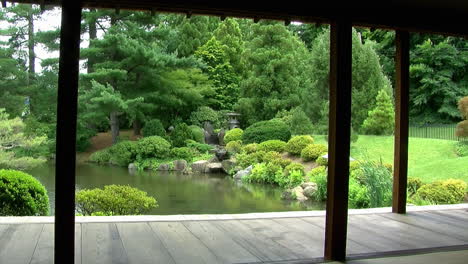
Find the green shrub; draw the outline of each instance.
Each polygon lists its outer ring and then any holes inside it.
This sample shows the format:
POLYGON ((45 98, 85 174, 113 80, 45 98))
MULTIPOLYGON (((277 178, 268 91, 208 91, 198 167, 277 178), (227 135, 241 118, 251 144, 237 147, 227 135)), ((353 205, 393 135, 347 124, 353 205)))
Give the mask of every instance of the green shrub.
POLYGON ((408 177, 407 183, 407 187, 409 195, 412 196, 418 191, 418 189, 422 187, 423 185, 423 183, 421 179, 419 178, 408 177))
POLYGON ((258 150, 267 151, 267 152, 270 151, 283 152, 286 146, 286 142, 279 140, 267 140, 269 141, 265 141, 259 144, 258 149, 258 150))
POLYGON ((108 152, 110 156, 109 163, 114 165, 123 166, 127 166, 131 163, 134 162, 138 153, 138 143, 135 141, 123 141, 111 146, 108 150, 108 152))
POLYGON ((242 140, 242 137, 244 132, 242 129, 238 128, 234 128, 226 132, 226 133, 224 137, 224 143, 226 144, 232 141, 237 141, 242 140))
POLYGON ((242 137, 242 141, 246 144, 251 143, 258 143, 270 140, 276 139, 284 141, 288 141, 291 137, 291 133, 289 127, 282 121, 277 119, 275 120, 263 121, 255 123, 247 128, 244 132, 242 137))
POLYGON ((166 133, 166 132, 163 125, 159 119, 154 119, 145 123, 144 127, 142 129, 142 133, 144 137, 155 136, 165 137, 166 133))
POLYGON ((376 105, 374 109, 368 112, 368 117, 364 121, 362 126, 362 130, 365 134, 378 135, 389 135, 393 134, 394 130, 394 119, 395 121, 394 110, 392 100, 388 94, 384 90, 380 90, 376 98, 376 105))
POLYGON ((304 181, 304 175, 303 171, 297 170, 290 170, 286 172, 286 168, 285 171, 281 174, 277 174, 275 178, 275 182, 281 187, 286 188, 292 188, 297 186, 303 183, 304 181))
POLYGON ((359 161, 351 161, 349 164, 349 171, 352 172, 358 169, 360 169, 360 165, 359 161))
POLYGON ((324 166, 319 166, 312 169, 312 170, 307 173, 307 177, 311 182, 315 182, 315 179, 317 176, 325 173, 326 175, 327 171, 327 168, 324 166))
POLYGON ((193 160, 194 154, 191 148, 187 147, 181 147, 179 148, 175 148, 171 149, 171 158, 187 160, 185 161, 190 162, 193 160))
POLYGON ((213 146, 208 144, 200 143, 197 142, 193 140, 187 140, 186 142, 186 146, 199 152, 202 153, 211 152, 209 151, 213 150, 213 146))
POLYGON ((208 121, 216 127, 219 126, 219 116, 217 112, 211 108, 206 106, 202 106, 192 113, 190 117, 190 122, 194 125, 198 126, 203 127, 204 123, 204 122, 208 121))
POLYGON ((143 138, 138 141, 138 159, 155 158, 164 158, 168 157, 170 153, 171 145, 168 141, 161 137, 157 136, 147 137, 143 138))
POLYGON ((316 159, 316 163, 320 166, 328 166, 328 159, 323 157, 324 156, 321 156, 316 159))
POLYGON ((258 144, 256 143, 249 143, 251 144, 244 145, 242 149, 242 152, 245 152, 249 154, 254 152, 258 151, 258 144))
POLYGON ((174 147, 181 147, 186 146, 186 140, 193 139, 192 136, 192 132, 188 125, 184 123, 180 123, 175 126, 175 127, 170 136, 170 138, 174 147))
POLYGON ((354 179, 351 178, 349 182, 349 208, 369 208, 370 206, 370 199, 368 191, 368 189, 364 186, 360 184, 354 179))
POLYGON ((276 118, 279 118, 289 126, 293 135, 305 135, 313 133, 313 128, 312 123, 305 113, 301 108, 297 107, 289 111, 284 110, 280 111, 276 114, 276 118))
POLYGON ((318 144, 309 144, 311 145, 307 145, 301 152, 301 158, 305 161, 314 161, 320 156, 326 153, 327 153, 328 149, 326 145, 318 144))
POLYGON ((282 170, 281 166, 271 163, 259 163, 254 165, 252 172, 247 176, 242 179, 248 182, 265 183, 274 184, 275 182, 276 177, 278 174, 282 174, 282 170))
POLYGON ((460 141, 455 144, 455 153, 458 155, 456 156, 463 157, 468 156, 468 141, 460 141))
POLYGON ((205 143, 205 139, 204 130, 200 127, 193 125, 189 126, 189 127, 192 133, 192 139, 197 142, 200 143, 204 144, 205 143))
POLYGON ((95 152, 90 155, 89 160, 89 161, 94 162, 100 164, 105 164, 109 163, 111 156, 109 150, 109 148, 101 150, 95 152))
POLYGON ((263 155, 263 162, 270 163, 272 163, 280 166, 283 168, 284 168, 290 164, 291 164, 292 161, 288 159, 284 159, 281 155, 281 154, 275 151, 269 151, 263 155))
POLYGON ((317 173, 311 181, 315 182, 317 185, 317 189, 315 193, 314 194, 314 199, 317 201, 325 201, 327 198, 327 179, 328 175, 327 175, 326 171, 320 171, 322 172, 317 172, 317 173))
POLYGON ((244 152, 240 153, 239 152, 236 156, 237 164, 243 169, 251 165, 255 165, 254 164, 263 162, 266 152, 262 151, 258 151, 248 154, 244 152))
POLYGON ((40 182, 30 175, 21 171, 9 170, 0 170, 0 216, 44 216, 49 214, 49 200, 46 189, 40 182))
POLYGON ((302 164, 294 162, 292 162, 292 163, 285 167, 284 173, 288 176, 291 171, 300 171, 302 174, 306 174, 304 172, 304 166, 302 164))
POLYGON ((285 150, 289 153, 296 156, 300 155, 303 149, 308 145, 313 144, 314 141, 312 137, 308 135, 304 135, 300 136, 295 136, 290 139, 287 143, 285 150))
POLYGON ((416 195, 422 199, 429 201, 436 204, 453 204, 457 203, 462 202, 465 196, 466 192, 467 185, 464 181, 456 179, 447 179, 449 180, 439 181, 424 185, 417 190, 416 195))
POLYGON ((391 205, 392 197, 392 190, 393 180, 391 172, 381 163, 367 161, 365 162, 361 162, 361 168, 363 172, 364 176, 364 184, 368 190, 368 194, 370 198, 370 207, 382 207, 391 205))
POLYGON ((240 152, 242 148, 242 141, 238 140, 234 141, 230 141, 226 146, 226 150, 230 153, 232 153, 232 154, 240 152))
POLYGON ((148 196, 146 192, 140 190, 129 186, 115 185, 106 185, 103 190, 98 188, 89 190, 85 189, 80 191, 76 194, 76 206, 78 212, 84 215, 91 215, 100 212, 99 215, 138 215, 146 213, 158 206, 156 200, 152 197, 148 196))

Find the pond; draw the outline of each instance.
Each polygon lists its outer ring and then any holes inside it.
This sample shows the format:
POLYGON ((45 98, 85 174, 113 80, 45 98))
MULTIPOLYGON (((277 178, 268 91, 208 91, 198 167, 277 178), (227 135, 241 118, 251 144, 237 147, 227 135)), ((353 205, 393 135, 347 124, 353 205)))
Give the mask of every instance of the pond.
MULTIPOLYGON (((175 172, 168 172, 146 171, 131 173, 125 168, 98 165, 86 163, 77 163, 76 186, 77 190, 88 188, 94 188, 112 184, 129 185, 145 191, 158 201, 159 206, 147 214, 157 215, 180 214, 228 214, 262 212, 273 212, 307 210, 324 210, 324 204, 311 202, 301 203, 294 201, 285 201, 280 198, 282 190, 275 186, 255 184, 246 184, 235 180, 224 174, 195 174, 186 175, 175 172)), ((28 171, 47 188, 51 206, 51 211, 53 215, 55 200, 55 167, 50 163, 28 171)))

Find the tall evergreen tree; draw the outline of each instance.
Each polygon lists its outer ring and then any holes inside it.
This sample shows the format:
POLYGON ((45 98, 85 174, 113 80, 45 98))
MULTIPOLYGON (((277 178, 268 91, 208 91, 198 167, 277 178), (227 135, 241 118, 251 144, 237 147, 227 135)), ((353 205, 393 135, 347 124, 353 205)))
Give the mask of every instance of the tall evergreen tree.
POLYGON ((378 94, 376 98, 376 107, 370 111, 367 118, 362 125, 362 129, 365 134, 380 135, 389 135, 393 134, 394 128, 394 121, 395 117, 393 104, 391 99, 385 91, 381 90, 378 94))

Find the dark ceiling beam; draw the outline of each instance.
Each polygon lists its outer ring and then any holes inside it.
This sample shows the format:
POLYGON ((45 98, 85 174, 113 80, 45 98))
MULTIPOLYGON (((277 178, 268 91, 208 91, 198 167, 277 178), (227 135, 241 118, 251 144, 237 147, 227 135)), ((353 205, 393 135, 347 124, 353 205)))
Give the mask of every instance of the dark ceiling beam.
MULTIPOLYGON (((88 0, 83 2, 84 8, 107 8, 112 9, 116 8, 147 11, 157 8, 159 12, 181 13, 186 15, 189 10, 193 15, 204 15, 232 17, 266 19, 288 21, 298 21, 310 23, 329 23, 340 15, 344 14, 351 19, 353 26, 359 26, 388 29, 461 36, 468 37, 468 27, 466 27, 466 17, 468 17, 468 1, 452 0, 437 1, 433 0, 420 0, 408 1, 400 0, 386 1, 384 6, 380 3, 365 1, 354 1, 343 4, 337 0, 324 1, 320 2, 315 1, 312 6, 300 1, 276 2, 272 2, 267 5, 253 2, 221 1, 204 1, 160 0, 156 1, 148 0, 88 0)), ((42 0, 13 0, 9 2, 33 3, 37 4, 42 0)), ((46 5, 60 5, 60 0, 43 0, 46 5)))

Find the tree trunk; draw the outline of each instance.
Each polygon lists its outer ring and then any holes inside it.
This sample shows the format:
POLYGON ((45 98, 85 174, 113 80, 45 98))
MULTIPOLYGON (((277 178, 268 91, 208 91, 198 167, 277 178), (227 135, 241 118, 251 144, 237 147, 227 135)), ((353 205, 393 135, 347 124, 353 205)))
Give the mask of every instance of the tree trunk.
POLYGON ((112 144, 116 144, 118 139, 119 133, 119 125, 118 112, 114 112, 116 111, 110 113, 110 122, 112 138, 112 144))
POLYGON ((28 11, 28 18, 27 16, 28 22, 28 45, 29 65, 29 71, 28 69, 29 76, 28 80, 31 82, 34 78, 35 72, 35 53, 34 48, 35 44, 34 33, 34 23, 33 10, 28 11))
POLYGON ((133 132, 135 136, 137 136, 141 135, 141 122, 139 120, 135 119, 133 122, 133 132))
MULTIPOLYGON (((91 46, 91 41, 95 39, 97 39, 97 34, 96 19, 94 18, 90 20, 88 26, 90 43, 89 44, 90 48, 91 46)), ((90 73, 94 72, 94 67, 93 67, 95 63, 94 58, 88 58, 87 66, 87 72, 90 73)), ((96 11, 95 9, 91 9, 90 11, 91 13, 95 13, 96 11)))

